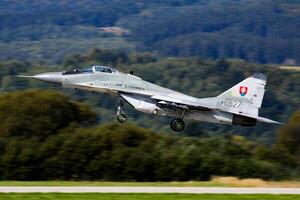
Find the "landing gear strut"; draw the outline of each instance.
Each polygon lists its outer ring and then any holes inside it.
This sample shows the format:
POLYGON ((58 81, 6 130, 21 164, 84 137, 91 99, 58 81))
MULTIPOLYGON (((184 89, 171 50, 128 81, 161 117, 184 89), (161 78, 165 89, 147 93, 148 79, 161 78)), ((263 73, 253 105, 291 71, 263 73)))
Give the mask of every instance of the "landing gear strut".
POLYGON ((183 110, 183 111, 180 118, 176 119, 174 119, 170 122, 170 126, 172 130, 176 132, 180 132, 180 131, 184 130, 185 126, 185 121, 184 123, 183 118, 185 114, 186 110, 183 110))
POLYGON ((118 102, 117 111, 117 112, 115 116, 116 120, 120 123, 124 123, 127 119, 127 118, 122 108, 124 104, 123 103, 121 100, 118 102))

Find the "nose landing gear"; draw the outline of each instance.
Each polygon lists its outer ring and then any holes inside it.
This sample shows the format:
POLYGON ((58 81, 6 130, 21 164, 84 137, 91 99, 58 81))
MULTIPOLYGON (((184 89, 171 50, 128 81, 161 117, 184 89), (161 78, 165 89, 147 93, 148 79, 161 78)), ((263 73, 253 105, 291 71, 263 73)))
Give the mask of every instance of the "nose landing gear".
POLYGON ((122 108, 124 104, 123 103, 121 100, 118 102, 117 112, 115 116, 116 120, 120 123, 124 123, 127 119, 127 117, 124 112, 122 108))
POLYGON ((117 114, 115 117, 116 119, 119 123, 123 123, 127 120, 127 116, 123 113, 119 113, 121 114, 117 114))

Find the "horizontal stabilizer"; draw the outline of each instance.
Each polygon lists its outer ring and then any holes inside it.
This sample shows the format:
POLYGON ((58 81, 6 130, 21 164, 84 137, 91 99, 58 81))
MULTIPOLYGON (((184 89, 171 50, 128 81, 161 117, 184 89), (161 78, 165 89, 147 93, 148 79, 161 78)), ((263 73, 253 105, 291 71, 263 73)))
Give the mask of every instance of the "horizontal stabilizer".
POLYGON ((257 117, 257 119, 259 122, 268 123, 279 124, 283 124, 283 123, 272 120, 267 118, 261 117, 257 117))

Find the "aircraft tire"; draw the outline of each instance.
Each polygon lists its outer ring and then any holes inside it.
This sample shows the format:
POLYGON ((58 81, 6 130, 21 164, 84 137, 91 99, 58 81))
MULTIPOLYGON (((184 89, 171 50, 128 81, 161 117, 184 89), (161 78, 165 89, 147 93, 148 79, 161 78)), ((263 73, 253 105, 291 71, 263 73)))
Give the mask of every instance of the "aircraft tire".
POLYGON ((184 130, 185 126, 185 124, 183 120, 181 119, 174 119, 170 122, 170 126, 172 130, 176 132, 180 132, 180 131, 184 130))
POLYGON ((124 123, 127 119, 126 115, 124 114, 118 114, 120 115, 116 115, 116 120, 120 123, 124 123))

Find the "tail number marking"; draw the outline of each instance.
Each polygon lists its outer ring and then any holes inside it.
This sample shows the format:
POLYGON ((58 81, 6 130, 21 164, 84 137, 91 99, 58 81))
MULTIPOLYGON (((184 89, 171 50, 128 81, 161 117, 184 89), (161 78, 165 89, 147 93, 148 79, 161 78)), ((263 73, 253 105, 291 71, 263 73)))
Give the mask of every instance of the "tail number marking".
POLYGON ((224 107, 231 108, 229 107, 235 108, 239 108, 241 106, 241 102, 235 99, 228 98, 223 100, 222 99, 221 103, 224 107))

